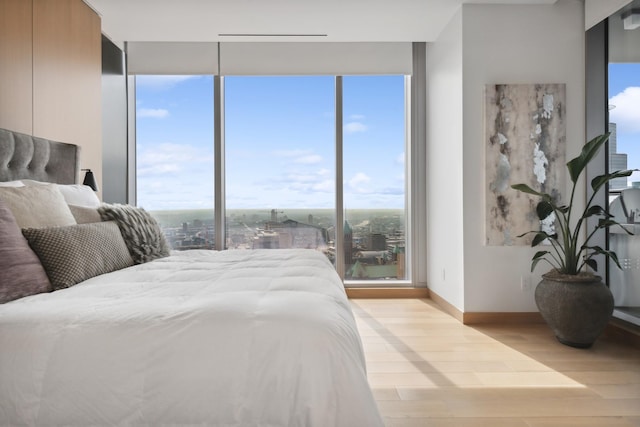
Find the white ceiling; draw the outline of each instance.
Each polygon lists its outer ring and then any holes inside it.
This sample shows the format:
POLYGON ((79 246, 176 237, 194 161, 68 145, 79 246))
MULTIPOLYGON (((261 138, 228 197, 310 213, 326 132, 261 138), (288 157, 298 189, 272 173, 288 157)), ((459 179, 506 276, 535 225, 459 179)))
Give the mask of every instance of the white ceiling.
POLYGON ((363 41, 433 41, 463 3, 540 4, 553 4, 557 0, 314 0, 83 0, 101 15, 103 33, 117 43, 128 41, 363 41), (221 34, 251 34, 248 36, 221 36, 221 34), (274 36, 274 34, 295 35, 291 36, 274 36), (265 37, 254 34, 272 35, 265 37))

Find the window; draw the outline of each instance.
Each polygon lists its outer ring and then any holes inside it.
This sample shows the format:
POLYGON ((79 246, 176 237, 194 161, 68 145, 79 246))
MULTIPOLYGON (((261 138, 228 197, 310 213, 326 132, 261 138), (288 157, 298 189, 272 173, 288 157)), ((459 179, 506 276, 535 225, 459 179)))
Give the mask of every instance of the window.
POLYGON ((345 230, 344 235, 345 279, 350 280, 406 279, 405 265, 406 247, 405 241, 406 225, 405 121, 404 76, 349 76, 343 78, 343 163, 344 185, 343 189, 345 230))
MULTIPOLYGON (((634 172, 631 176, 612 180, 610 184, 610 212, 618 222, 626 224, 634 234, 628 235, 618 229, 609 229, 610 248, 617 254, 622 269, 610 262, 610 288, 614 296, 616 308, 615 316, 640 325, 640 242, 638 235, 640 219, 640 173, 634 172)), ((609 129, 611 133, 609 143, 609 171, 640 168, 640 124, 638 112, 640 111, 640 62, 610 62, 608 87, 609 91, 609 129)), ((636 49, 636 58, 640 52, 636 49)))
POLYGON ((236 76, 160 76, 138 75, 135 80, 136 92, 137 204, 147 209, 158 219, 174 249, 215 248, 215 209, 222 213, 217 220, 224 219, 224 240, 216 240, 227 249, 310 248, 322 251, 333 262, 344 260, 344 278, 349 283, 406 283, 411 277, 407 267, 410 248, 406 240, 409 213, 407 208, 408 180, 405 162, 407 157, 405 76, 236 76), (221 108, 223 136, 216 142, 214 132, 215 79, 222 81, 221 108), (214 172, 216 146, 223 154, 219 177, 214 172), (224 189, 224 200, 214 192, 217 178, 224 189), (336 119, 342 120, 342 135, 336 135, 336 119), (341 236, 337 236, 337 221, 344 225, 341 236), (342 182, 336 183, 336 176, 342 176, 342 182))
POLYGON ((135 78, 136 102, 136 153, 137 205, 145 208, 159 221, 173 249, 209 248, 214 248, 214 197, 213 184, 214 180, 213 107, 213 76, 185 76, 139 75, 135 78))
POLYGON ((225 164, 227 247, 232 249, 291 248, 311 248, 319 250, 330 256, 330 234, 334 233, 335 209, 335 149, 334 78, 330 76, 278 77, 225 77, 225 164))

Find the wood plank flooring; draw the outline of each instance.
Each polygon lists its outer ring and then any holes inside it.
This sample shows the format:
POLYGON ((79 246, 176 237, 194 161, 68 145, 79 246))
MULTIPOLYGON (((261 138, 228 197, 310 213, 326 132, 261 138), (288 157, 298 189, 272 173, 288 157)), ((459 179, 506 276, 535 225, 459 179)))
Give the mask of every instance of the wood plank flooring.
POLYGON ((575 349, 559 344, 545 324, 465 326, 441 310, 430 299, 352 299, 351 302, 365 350, 369 380, 387 427, 433 426, 438 427, 541 427, 564 426, 640 427, 640 349, 601 337, 590 350, 575 349))

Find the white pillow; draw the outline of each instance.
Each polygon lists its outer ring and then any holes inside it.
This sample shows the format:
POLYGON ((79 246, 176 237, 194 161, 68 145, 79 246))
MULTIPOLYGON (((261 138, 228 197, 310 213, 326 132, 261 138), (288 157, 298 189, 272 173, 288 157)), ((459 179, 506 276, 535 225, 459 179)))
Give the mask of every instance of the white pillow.
POLYGON ((23 181, 15 180, 17 181, 12 181, 0 182, 0 187, 22 187, 25 185, 21 182, 23 181))
POLYGON ((96 194, 89 186, 77 184, 73 185, 62 185, 58 184, 57 186, 62 194, 67 204, 77 206, 97 208, 102 204, 96 194))
POLYGON ((101 203, 96 194, 91 188, 85 185, 75 184, 64 185, 62 184, 55 184, 31 180, 23 180, 24 185, 29 186, 54 185, 58 187, 68 205, 98 208, 101 204, 101 203))
POLYGON ((24 179, 21 181, 25 186, 44 185, 51 185, 52 183, 47 182, 43 182, 29 179, 24 179))
POLYGON ((35 228, 74 225, 76 222, 65 200, 57 186, 49 185, 33 185, 35 186, 12 187, 0 187, 0 197, 12 212, 20 228, 35 228))

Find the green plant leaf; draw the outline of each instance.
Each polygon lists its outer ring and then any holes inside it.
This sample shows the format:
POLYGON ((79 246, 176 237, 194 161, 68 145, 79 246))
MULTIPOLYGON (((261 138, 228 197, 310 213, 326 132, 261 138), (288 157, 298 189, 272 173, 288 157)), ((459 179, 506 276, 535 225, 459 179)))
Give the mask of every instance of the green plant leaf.
POLYGON ((587 218, 596 215, 604 216, 608 218, 612 217, 613 216, 608 213, 607 213, 605 209, 598 205, 593 205, 583 214, 582 218, 587 218))
POLYGON ((544 194, 532 189, 532 188, 525 184, 513 184, 515 185, 511 185, 511 188, 525 193, 534 195, 542 197, 544 194))
POLYGON ((539 251, 533 256, 532 261, 531 268, 531 272, 533 272, 537 263, 544 259, 544 256, 550 253, 549 251, 539 251))
POLYGON ((593 178, 591 182, 591 186, 594 192, 597 192, 603 185, 616 178, 627 177, 631 175, 635 170, 619 170, 608 174, 600 175, 593 178))
POLYGON ((536 211, 539 219, 542 220, 546 219, 548 216, 554 212, 554 209, 552 205, 546 201, 542 200, 544 201, 539 202, 537 206, 536 207, 536 211))
POLYGON ((538 232, 534 237, 531 244, 531 247, 535 247, 549 238, 546 233, 542 232, 538 232))
POLYGON ((593 251, 593 253, 589 255, 589 260, 588 258, 585 262, 591 261, 590 257, 594 254, 600 254, 611 259, 620 269, 622 268, 619 262, 617 255, 614 251, 608 250, 606 250, 599 246, 583 246, 584 249, 589 249, 593 251))
POLYGON ((609 139, 610 133, 604 134, 594 138, 583 146, 581 154, 567 163, 567 167, 569 171, 571 179, 574 184, 577 182, 578 178, 586 166, 597 153, 603 144, 609 139))
MULTIPOLYGON (((598 220, 598 223, 597 228, 601 229, 616 225, 620 225, 617 221, 607 218, 602 218, 598 220)), ((628 230, 624 230, 631 234, 628 230)), ((623 228, 625 227, 620 226, 623 228)))
POLYGON ((608 255, 614 262, 619 269, 622 269, 621 264, 620 266, 619 260, 616 253, 612 251, 608 251, 608 255))
POLYGON ((634 233, 632 232, 623 225, 616 221, 611 219, 609 219, 613 217, 612 215, 608 215, 607 218, 600 219, 597 226, 596 227, 597 229, 608 228, 612 226, 616 226, 616 225, 623 229, 628 235, 634 235, 634 233))
POLYGON ((517 236, 519 238, 521 238, 529 234, 536 233, 537 235, 538 231, 529 231, 524 233, 523 233, 517 236))
POLYGON ((585 262, 592 270, 597 272, 598 267, 597 265, 597 261, 594 259, 590 258, 590 259, 585 260, 585 262))

